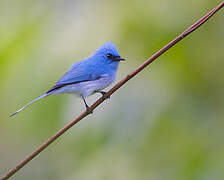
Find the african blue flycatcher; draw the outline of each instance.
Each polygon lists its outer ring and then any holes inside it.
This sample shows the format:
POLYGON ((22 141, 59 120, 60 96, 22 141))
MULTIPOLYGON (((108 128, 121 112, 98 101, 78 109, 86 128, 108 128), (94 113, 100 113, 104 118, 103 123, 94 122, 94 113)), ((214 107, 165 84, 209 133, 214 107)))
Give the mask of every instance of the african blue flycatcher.
POLYGON ((52 95, 64 93, 74 93, 79 95, 83 100, 88 111, 89 107, 86 102, 85 98, 90 95, 94 93, 101 93, 104 97, 105 91, 101 91, 115 81, 116 76, 119 62, 125 60, 124 58, 121 58, 114 44, 110 42, 106 42, 108 43, 103 44, 100 48, 95 51, 93 55, 72 65, 68 71, 64 74, 60 80, 56 82, 56 84, 45 93, 27 104, 23 107, 11 115, 10 117, 20 112, 36 101, 47 96, 52 95))

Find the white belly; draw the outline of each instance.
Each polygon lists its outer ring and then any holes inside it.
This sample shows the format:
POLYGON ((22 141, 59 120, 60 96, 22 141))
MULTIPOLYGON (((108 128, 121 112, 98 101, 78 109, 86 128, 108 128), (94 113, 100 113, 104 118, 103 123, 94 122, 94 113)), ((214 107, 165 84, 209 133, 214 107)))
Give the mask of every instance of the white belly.
POLYGON ((94 92, 98 90, 101 90, 105 88, 111 84, 114 80, 108 76, 102 76, 102 78, 92 81, 81 82, 76 84, 67 85, 56 90, 53 94, 68 93, 74 93, 79 95, 83 97, 86 97, 90 95, 94 92))

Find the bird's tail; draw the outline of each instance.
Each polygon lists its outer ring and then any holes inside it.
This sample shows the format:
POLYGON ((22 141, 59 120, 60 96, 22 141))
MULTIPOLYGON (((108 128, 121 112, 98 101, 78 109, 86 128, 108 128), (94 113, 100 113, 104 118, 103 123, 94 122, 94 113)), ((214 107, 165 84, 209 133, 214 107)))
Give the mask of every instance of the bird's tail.
POLYGON ((25 109, 30 105, 35 102, 51 94, 46 93, 42 95, 33 100, 17 111, 9 116, 10 117, 11 117, 25 109))

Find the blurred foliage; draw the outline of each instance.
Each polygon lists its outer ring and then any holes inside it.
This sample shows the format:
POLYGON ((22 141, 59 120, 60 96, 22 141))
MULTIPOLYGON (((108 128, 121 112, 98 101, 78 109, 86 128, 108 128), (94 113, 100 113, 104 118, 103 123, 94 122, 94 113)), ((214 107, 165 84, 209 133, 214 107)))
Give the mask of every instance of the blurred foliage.
MULTIPOLYGON (((102 179, 155 180, 199 180, 224 179, 224 145, 223 141, 224 135, 224 84, 223 71, 224 63, 223 46, 224 38, 223 9, 210 20, 200 28, 160 57, 152 64, 113 95, 111 99, 105 102, 89 116, 66 133, 47 149, 15 175, 12 179, 21 180, 31 179, 36 180, 102 179)), ((200 17, 217 5, 220 1, 212 0, 185 1, 173 0, 142 0, 104 1, 58 0, 54 1, 0 0, 0 78, 1 82, 0 97, 0 176, 13 166, 60 128, 84 110, 84 106, 80 99, 72 95, 61 95, 50 97, 37 103, 22 113, 10 119, 7 116, 29 101, 46 91, 68 68, 71 64, 89 55, 104 42, 111 41, 116 44, 121 55, 128 60, 120 65, 117 81, 123 77, 200 17)), ((95 95, 87 99, 90 104, 100 96, 95 95)))

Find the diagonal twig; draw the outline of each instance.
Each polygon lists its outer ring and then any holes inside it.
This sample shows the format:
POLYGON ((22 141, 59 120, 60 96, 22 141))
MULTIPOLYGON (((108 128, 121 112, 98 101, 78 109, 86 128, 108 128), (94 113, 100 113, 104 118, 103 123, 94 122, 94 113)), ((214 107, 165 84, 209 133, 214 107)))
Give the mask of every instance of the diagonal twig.
POLYGON ((191 33, 203 24, 219 10, 224 6, 224 1, 221 2, 221 3, 212 10, 205 15, 188 28, 182 33, 162 48, 154 54, 141 65, 129 74, 119 82, 104 95, 104 97, 99 98, 95 103, 90 106, 89 110, 84 112, 77 117, 66 125, 66 126, 62 128, 41 145, 34 151, 26 157, 14 167, 5 174, 0 180, 6 180, 16 173, 18 171, 41 152, 45 149, 60 136, 63 134, 74 125, 84 118, 98 106, 107 98, 108 98, 116 91, 128 81, 141 71, 147 66, 151 63, 157 58, 177 43, 185 37, 191 33))

